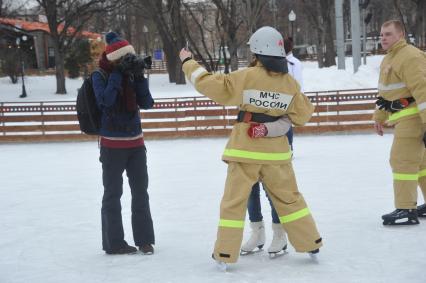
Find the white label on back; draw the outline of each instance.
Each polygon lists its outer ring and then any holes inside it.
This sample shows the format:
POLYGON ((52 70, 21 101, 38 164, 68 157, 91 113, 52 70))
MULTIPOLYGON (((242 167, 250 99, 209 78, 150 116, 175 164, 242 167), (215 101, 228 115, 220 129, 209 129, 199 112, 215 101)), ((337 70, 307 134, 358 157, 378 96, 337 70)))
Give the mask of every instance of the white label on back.
POLYGON ((252 90, 243 90, 243 104, 251 105, 257 107, 269 109, 287 110, 294 96, 287 94, 281 93, 268 91, 264 91, 251 89, 252 90))

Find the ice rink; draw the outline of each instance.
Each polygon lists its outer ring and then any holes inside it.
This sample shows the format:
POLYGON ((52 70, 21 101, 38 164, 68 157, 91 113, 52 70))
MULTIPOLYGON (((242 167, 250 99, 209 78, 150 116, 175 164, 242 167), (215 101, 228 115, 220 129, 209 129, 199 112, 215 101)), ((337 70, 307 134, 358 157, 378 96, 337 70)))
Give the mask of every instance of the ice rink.
MULTIPOLYGON (((383 227, 380 216, 393 210, 392 176, 388 161, 392 135, 315 135, 295 136, 295 156, 294 165, 300 191, 304 194, 322 236, 324 244, 317 263, 312 262, 306 254, 297 254, 291 246, 287 255, 270 261, 266 252, 243 257, 225 273, 218 271, 210 257, 214 244, 219 216, 219 208, 226 172, 226 164, 220 160, 226 138, 210 139, 148 140, 147 144, 150 181, 149 192, 156 237, 155 254, 151 256, 136 255, 106 256, 101 248, 100 208, 102 195, 101 169, 97 142, 70 143, 0 144, 0 283, 19 282, 103 283, 132 282, 346 282, 390 282, 401 283, 426 282, 425 264, 426 260, 426 218, 419 225, 406 227, 383 227)), ((126 182, 122 199, 124 228, 127 242, 133 244, 130 222, 130 191, 126 182)), ((267 236, 266 249, 271 239, 270 208, 262 191, 262 200, 267 236)), ((248 218, 245 229, 245 240, 249 234, 248 218)), ((419 204, 424 200, 419 194, 419 204)))

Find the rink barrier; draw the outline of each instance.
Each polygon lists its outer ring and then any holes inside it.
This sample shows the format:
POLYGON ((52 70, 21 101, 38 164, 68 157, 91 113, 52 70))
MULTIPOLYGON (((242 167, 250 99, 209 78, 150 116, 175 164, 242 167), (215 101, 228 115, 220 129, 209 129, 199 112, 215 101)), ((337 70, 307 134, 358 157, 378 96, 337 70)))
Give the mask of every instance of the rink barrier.
MULTIPOLYGON (((229 135, 236 118, 237 112, 236 107, 222 106, 207 98, 201 96, 197 97, 167 98, 157 99, 153 109, 141 111, 141 120, 145 138, 150 139, 193 137, 217 137, 229 135)), ((75 101, 52 101, 48 102, 0 102, 0 142, 62 141, 93 140, 98 137, 85 135, 80 131, 76 115, 75 101)), ((372 130, 372 116, 377 89, 356 89, 354 90, 346 90, 315 92, 306 93, 311 101, 315 106, 315 112, 307 125, 302 127, 295 127, 295 133, 316 133, 372 130)))

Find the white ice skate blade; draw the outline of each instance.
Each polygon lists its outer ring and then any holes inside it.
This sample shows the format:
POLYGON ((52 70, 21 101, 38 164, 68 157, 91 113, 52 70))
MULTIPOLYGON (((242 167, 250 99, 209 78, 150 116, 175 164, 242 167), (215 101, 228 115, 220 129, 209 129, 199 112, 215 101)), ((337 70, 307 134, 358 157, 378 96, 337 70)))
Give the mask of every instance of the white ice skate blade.
POLYGON ((286 250, 282 250, 278 252, 269 252, 269 258, 271 259, 275 259, 284 255, 288 254, 288 251, 286 250))
POLYGON ((263 249, 255 248, 254 250, 250 251, 246 251, 242 250, 240 251, 240 255, 243 256, 249 255, 261 252, 262 250, 263 252, 263 249))
POLYGON ((315 254, 309 253, 308 252, 309 256, 313 262, 317 263, 319 262, 319 258, 317 253, 315 254))
POLYGON ((227 270, 227 264, 224 262, 220 262, 222 261, 215 260, 216 264, 216 268, 217 267, 219 271, 224 272, 228 271, 227 270))

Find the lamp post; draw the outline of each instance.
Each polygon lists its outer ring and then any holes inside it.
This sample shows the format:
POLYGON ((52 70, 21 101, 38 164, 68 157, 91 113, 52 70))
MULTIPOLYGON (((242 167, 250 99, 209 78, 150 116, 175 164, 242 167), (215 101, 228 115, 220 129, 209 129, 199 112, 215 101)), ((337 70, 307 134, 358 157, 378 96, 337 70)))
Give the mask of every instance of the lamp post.
POLYGON ((25 89, 24 71, 24 61, 22 57, 22 54, 21 41, 25 42, 28 39, 26 35, 22 35, 21 37, 17 37, 16 39, 16 43, 19 50, 19 57, 21 65, 21 69, 22 87, 22 92, 20 96, 18 97, 23 98, 27 97, 26 88, 25 89))
POLYGON ((291 10, 288 16, 289 22, 290 20, 291 28, 291 36, 293 39, 294 41, 294 23, 296 19, 296 15, 294 11, 292 10, 291 10))

